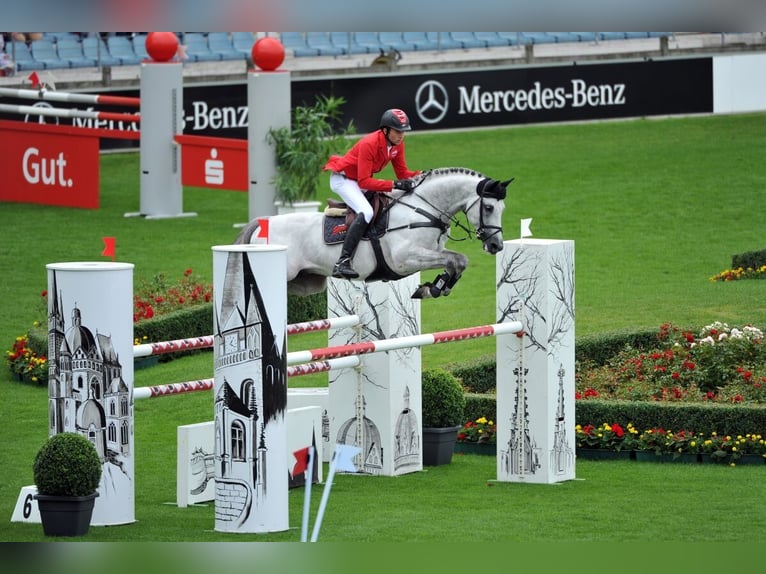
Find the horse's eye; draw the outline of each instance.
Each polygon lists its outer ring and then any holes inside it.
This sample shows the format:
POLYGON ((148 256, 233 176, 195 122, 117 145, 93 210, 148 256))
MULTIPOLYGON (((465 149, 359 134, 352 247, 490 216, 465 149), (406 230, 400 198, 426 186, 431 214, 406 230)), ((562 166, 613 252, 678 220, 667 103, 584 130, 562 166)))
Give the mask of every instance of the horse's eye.
POLYGON ((485 204, 484 207, 485 212, 487 213, 491 213, 494 211, 494 207, 493 205, 485 204))

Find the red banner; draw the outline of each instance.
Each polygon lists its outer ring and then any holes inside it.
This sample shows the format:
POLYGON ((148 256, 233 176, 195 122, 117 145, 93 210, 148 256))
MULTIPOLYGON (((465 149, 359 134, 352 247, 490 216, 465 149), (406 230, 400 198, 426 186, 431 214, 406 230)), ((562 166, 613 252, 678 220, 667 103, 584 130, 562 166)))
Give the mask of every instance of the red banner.
POLYGON ((182 135, 175 135, 175 141, 182 146, 181 162, 182 166, 182 184, 188 186, 241 191, 248 191, 248 140, 202 136, 182 135))
POLYGON ((0 170, 3 182, 0 186, 0 201, 20 202, 96 209, 99 205, 99 137, 94 130, 64 126, 0 120, 0 170))

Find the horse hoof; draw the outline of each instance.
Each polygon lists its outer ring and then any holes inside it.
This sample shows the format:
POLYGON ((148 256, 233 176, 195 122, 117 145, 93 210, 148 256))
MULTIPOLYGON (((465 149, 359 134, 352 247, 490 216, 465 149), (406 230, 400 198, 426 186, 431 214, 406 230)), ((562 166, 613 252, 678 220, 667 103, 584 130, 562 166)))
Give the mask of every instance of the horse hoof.
POLYGON ((433 285, 429 287, 429 291, 432 298, 437 298, 442 294, 441 290, 437 287, 433 285))
POLYGON ((430 298, 431 294, 429 290, 429 285, 419 285, 415 292, 411 296, 412 299, 419 299, 430 298))

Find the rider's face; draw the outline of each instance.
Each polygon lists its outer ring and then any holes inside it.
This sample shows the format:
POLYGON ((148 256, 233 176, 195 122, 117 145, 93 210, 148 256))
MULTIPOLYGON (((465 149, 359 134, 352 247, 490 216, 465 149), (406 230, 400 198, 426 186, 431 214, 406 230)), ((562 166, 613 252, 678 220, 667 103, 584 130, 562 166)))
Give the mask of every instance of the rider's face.
POLYGON ((404 132, 389 127, 388 138, 392 145, 398 145, 404 138, 404 132))

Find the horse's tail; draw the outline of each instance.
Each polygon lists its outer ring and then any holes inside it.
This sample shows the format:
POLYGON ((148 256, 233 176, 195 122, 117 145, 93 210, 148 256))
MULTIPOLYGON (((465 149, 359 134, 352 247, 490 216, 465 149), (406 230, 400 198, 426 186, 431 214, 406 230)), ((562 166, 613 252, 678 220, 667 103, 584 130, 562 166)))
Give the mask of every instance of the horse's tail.
POLYGON ((235 245, 242 245, 249 244, 253 235, 260 225, 258 219, 255 219, 244 226, 238 235, 234 242, 235 245))

